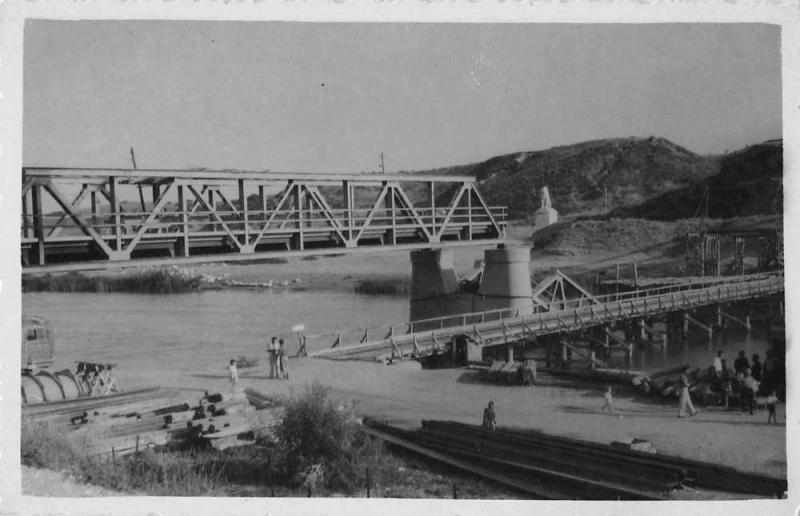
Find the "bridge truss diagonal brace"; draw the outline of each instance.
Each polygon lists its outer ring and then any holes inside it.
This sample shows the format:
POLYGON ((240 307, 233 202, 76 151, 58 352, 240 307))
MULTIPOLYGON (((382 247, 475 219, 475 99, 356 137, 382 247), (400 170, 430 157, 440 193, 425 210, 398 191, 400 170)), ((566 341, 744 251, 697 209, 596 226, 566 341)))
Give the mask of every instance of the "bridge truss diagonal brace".
POLYGON ((460 186, 460 188, 454 196, 448 208, 444 219, 439 227, 439 231, 436 235, 437 239, 441 239, 457 208, 465 192, 471 191, 471 184, 465 183, 460 186))
MULTIPOLYGON (((86 195, 89 191, 88 185, 83 184, 78 194, 72 202, 70 211, 73 212, 78 209, 86 197, 86 195)), ((60 217, 48 234, 48 238, 57 236, 63 229, 62 223, 69 215, 65 212, 60 217)))
POLYGON ((311 203, 315 204, 326 221, 336 233, 341 243, 346 246, 347 244, 347 239, 344 234, 343 230, 344 228, 340 221, 335 217, 332 210, 322 194, 316 186, 304 184, 302 186, 305 190, 311 203))
POLYGON ((112 250, 102 237, 77 214, 72 208, 68 200, 60 191, 56 186, 50 183, 45 183, 43 186, 64 211, 79 227, 85 234, 91 238, 95 244, 99 247, 109 260, 126 259, 129 257, 124 253, 112 250))
POLYGON ((259 232, 249 243, 254 248, 258 245, 271 224, 276 218, 281 211, 284 205, 294 191, 295 185, 293 181, 289 181, 284 189, 278 202, 270 214, 259 232))
POLYGON ((535 303, 544 308, 550 309, 553 303, 558 303, 565 308, 570 301, 577 302, 577 307, 584 306, 584 302, 590 305, 596 305, 600 303, 598 299, 590 292, 582 287, 569 277, 557 269, 554 273, 543 280, 539 284, 534 286, 532 293, 532 298, 535 303), (567 290, 568 287, 577 291, 579 297, 568 297, 567 290), (542 296, 549 296, 549 301, 542 296))
POLYGON ((167 195, 172 191, 175 184, 173 181, 164 189, 156 200, 149 214, 139 227, 133 237, 125 248, 125 253, 130 254, 150 227, 149 227, 163 209, 166 204, 167 195))
POLYGON ((389 192, 390 186, 389 182, 383 182, 382 185, 381 190, 375 202, 369 211, 363 224, 353 240, 356 244, 358 242, 367 228, 371 223, 377 211, 381 206, 389 192))
MULTIPOLYGON (((439 242, 439 235, 433 235, 428 229, 424 221, 415 207, 397 182, 392 185, 393 189, 393 194, 400 204, 402 209, 404 209, 416 223, 418 227, 422 230, 429 242, 439 242)), ((393 213, 391 217, 396 218, 396 213, 393 213)), ((435 215, 432 212, 432 220, 435 215)))
POLYGON ((468 186, 470 193, 470 195, 474 195, 481 207, 483 211, 488 217, 496 233, 500 237, 505 238, 506 236, 504 229, 498 224, 496 219, 492 213, 491 210, 482 197, 479 191, 475 187, 473 183, 469 183, 468 186))
POLYGON ((209 214, 216 220, 227 234, 229 238, 241 252, 242 249, 242 244, 240 243, 227 224, 219 215, 216 211, 196 188, 195 185, 187 184, 189 190, 206 210, 208 210, 209 214))

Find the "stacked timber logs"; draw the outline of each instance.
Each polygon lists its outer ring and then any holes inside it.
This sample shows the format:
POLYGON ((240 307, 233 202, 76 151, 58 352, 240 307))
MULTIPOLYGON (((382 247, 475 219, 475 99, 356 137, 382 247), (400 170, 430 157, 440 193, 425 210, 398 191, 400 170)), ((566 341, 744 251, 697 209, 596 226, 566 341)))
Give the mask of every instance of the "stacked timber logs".
POLYGON ((196 401, 179 401, 161 396, 133 400, 129 402, 86 408, 79 413, 63 411, 48 420, 51 425, 60 425, 88 455, 103 455, 120 456, 138 452, 145 449, 173 444, 190 443, 220 449, 254 443, 256 439, 271 439, 280 418, 281 409, 275 402, 252 390, 230 394, 206 394, 196 401), (257 401, 251 404, 250 399, 257 401))

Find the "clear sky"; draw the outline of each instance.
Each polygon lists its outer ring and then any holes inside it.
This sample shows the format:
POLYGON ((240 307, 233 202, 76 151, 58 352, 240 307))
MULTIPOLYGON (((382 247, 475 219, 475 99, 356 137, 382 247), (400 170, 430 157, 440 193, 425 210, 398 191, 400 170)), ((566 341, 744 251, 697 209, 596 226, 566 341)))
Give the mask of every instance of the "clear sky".
POLYGON ((24 164, 63 166, 130 166, 128 148, 135 147, 139 168, 175 168, 194 167, 346 172, 377 170, 381 150, 386 154, 386 171, 420 169, 475 162, 503 153, 534 150, 605 137, 662 136, 699 154, 719 153, 781 136, 780 30, 777 26, 708 24, 616 25, 330 24, 258 22, 28 21, 24 42, 24 164))

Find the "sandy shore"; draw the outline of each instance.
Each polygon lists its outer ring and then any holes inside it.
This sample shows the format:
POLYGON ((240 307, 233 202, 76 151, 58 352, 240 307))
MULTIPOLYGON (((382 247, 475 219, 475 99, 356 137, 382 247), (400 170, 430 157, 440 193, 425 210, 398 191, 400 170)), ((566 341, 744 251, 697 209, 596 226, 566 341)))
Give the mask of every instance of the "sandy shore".
MULTIPOLYGON (((723 464, 749 471, 782 477, 786 476, 785 415, 784 406, 779 407, 779 425, 768 425, 766 412, 762 410, 752 416, 735 411, 703 410, 693 418, 681 419, 677 417, 677 401, 660 404, 652 399, 621 393, 614 398, 618 414, 601 413, 602 391, 598 388, 496 386, 477 382, 472 371, 461 369, 422 370, 413 361, 392 366, 362 362, 300 358, 290 360, 291 379, 287 380, 271 380, 265 366, 241 370, 241 385, 275 397, 286 397, 302 393, 306 387, 316 381, 330 388, 332 397, 341 404, 354 406, 359 414, 384 419, 401 426, 416 427, 422 419, 444 419, 476 424, 480 422, 483 407, 491 400, 495 401, 499 426, 525 428, 603 443, 634 437, 649 440, 659 452, 723 464)), ((129 384, 148 385, 158 384, 177 389, 189 399, 202 390, 223 390, 228 388, 225 372, 210 368, 202 371, 160 371, 151 369, 133 374, 129 371, 123 379, 129 384)))

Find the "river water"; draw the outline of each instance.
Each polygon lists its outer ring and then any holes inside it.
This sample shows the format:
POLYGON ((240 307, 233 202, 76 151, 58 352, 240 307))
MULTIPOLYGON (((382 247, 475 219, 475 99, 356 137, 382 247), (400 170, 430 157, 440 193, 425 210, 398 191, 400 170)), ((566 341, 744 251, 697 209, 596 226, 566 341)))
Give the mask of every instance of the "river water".
MULTIPOLYGON (((265 344, 271 335, 290 335, 293 324, 304 324, 307 333, 329 333, 341 330, 370 327, 389 322, 404 322, 408 313, 408 299, 401 297, 372 297, 345 293, 294 291, 217 290, 186 294, 155 295, 115 293, 109 294, 79 293, 24 293, 22 299, 23 313, 45 316, 52 324, 56 340, 57 366, 71 367, 75 360, 113 361, 122 365, 126 363, 159 365, 170 362, 182 370, 214 360, 223 365, 228 357, 264 355, 265 344)), ((297 341, 289 341, 288 348, 291 354, 297 349, 297 341)))
MULTIPOLYGON (((266 340, 273 335, 290 335, 292 325, 303 323, 308 334, 332 333, 341 330, 373 327, 405 322, 409 311, 408 297, 368 296, 346 293, 303 291, 279 291, 219 290, 187 294, 157 295, 131 294, 96 294, 24 293, 22 299, 23 313, 43 316, 51 321, 56 337, 56 367, 73 367, 76 360, 107 361, 134 367, 187 370, 207 368, 209 363, 225 364, 229 358, 240 356, 263 356, 266 340)), ((685 346, 678 342, 670 343, 664 353, 657 343, 635 351, 632 367, 638 369, 689 362, 695 367, 708 367, 717 349, 723 349, 730 368, 739 350, 745 350, 749 359, 754 352, 763 357, 768 345, 763 331, 756 326, 750 335, 734 329, 716 333, 710 344, 704 336, 694 335, 685 346)), ((289 340, 289 352, 294 353, 298 342, 289 340)))

